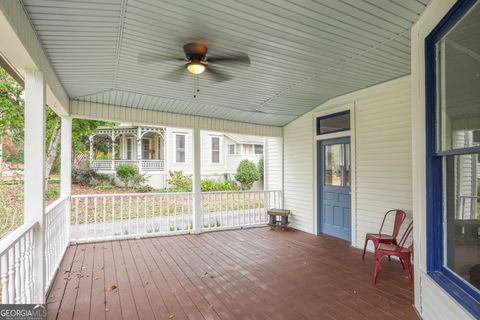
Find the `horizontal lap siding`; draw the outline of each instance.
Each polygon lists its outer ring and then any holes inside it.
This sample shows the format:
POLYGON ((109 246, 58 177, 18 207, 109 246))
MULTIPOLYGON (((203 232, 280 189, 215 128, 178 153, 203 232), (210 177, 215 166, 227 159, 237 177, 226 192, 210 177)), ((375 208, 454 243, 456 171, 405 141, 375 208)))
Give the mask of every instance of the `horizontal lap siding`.
POLYGON ((284 207, 292 211, 292 227, 306 232, 313 233, 313 153, 313 138, 312 134, 313 126, 310 112, 284 127, 284 207))
MULTIPOLYGON (((411 132, 410 99, 410 76, 388 82, 333 99, 284 127, 284 181, 285 207, 292 210, 294 227, 309 232, 314 233, 314 162, 313 113, 333 107, 355 104, 356 164, 356 195, 356 207, 352 209, 352 215, 356 215, 357 232, 352 239, 353 245, 362 246, 365 233, 378 231, 384 213, 391 208, 402 208, 411 217, 412 203, 411 132)), ((391 229, 391 224, 387 223, 387 230, 391 229)))
POLYGON ((281 138, 267 138, 267 151, 265 155, 268 170, 266 174, 268 182, 268 190, 282 190, 283 181, 282 177, 283 155, 282 157, 283 141, 281 138))
MULTIPOLYGON (((411 124, 410 107, 411 101, 409 77, 398 80, 372 88, 368 93, 355 100, 356 108, 356 162, 357 166, 356 179, 357 246, 362 246, 366 233, 378 231, 385 212, 391 209, 398 208, 406 211, 409 216, 407 223, 411 220, 412 201, 411 132, 411 124)), ((393 226, 387 220, 386 231, 390 231, 393 226)))

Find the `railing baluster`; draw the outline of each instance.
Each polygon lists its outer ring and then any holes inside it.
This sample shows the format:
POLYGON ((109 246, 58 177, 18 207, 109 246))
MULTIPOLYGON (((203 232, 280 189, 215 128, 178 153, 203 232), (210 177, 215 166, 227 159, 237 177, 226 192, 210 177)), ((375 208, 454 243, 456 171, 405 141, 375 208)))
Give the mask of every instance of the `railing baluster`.
MULTIPOLYGON (((111 208, 112 220, 112 236, 115 236, 116 232, 115 231, 115 196, 112 196, 112 200, 111 204, 112 204, 111 208)), ((120 229, 120 236, 123 232, 122 229, 121 231, 120 229)))
POLYGON ((96 196, 94 199, 94 237, 97 237, 97 213, 98 199, 96 196))
POLYGON ((133 197, 129 196, 128 213, 128 231, 130 235, 131 233, 131 219, 132 203, 132 198, 133 197))
POLYGON ((79 211, 79 198, 76 198, 75 201, 75 239, 76 241, 79 237, 79 220, 78 222, 79 215, 78 217, 79 211))
POLYGON ((178 231, 178 227, 177 214, 177 194, 174 194, 174 230, 177 231, 178 231))
POLYGON ((85 215, 84 222, 84 234, 86 240, 88 237, 88 203, 88 197, 85 198, 84 207, 84 217, 85 215))
POLYGON ((106 235, 106 203, 107 201, 105 196, 103 196, 103 234, 105 238, 106 235))
POLYGON ((137 194, 136 199, 136 217, 137 227, 136 234, 139 234, 139 213, 140 215, 139 211, 140 207, 139 209, 139 197, 137 194))
POLYGON ((9 303, 8 298, 9 298, 8 285, 8 254, 5 254, 1 256, 1 266, 0 270, 1 274, 0 275, 2 287, 2 304, 7 304, 9 303))
POLYGON ((123 230, 127 230, 125 229, 124 229, 123 214, 124 214, 123 210, 124 212, 124 197, 122 196, 120 196, 120 229, 123 230))
POLYGON ((144 195, 144 235, 147 231, 147 195, 144 195))
POLYGON ((25 257, 27 247, 26 244, 26 236, 23 236, 20 240, 20 251, 21 255, 20 256, 20 303, 25 305, 26 301, 26 278, 25 257))
POLYGON ((8 303, 13 305, 14 301, 15 288, 14 286, 15 282, 14 278, 15 274, 14 265, 14 250, 9 248, 8 253, 8 303))
MULTIPOLYGON (((162 232, 163 232, 163 202, 164 196, 163 194, 159 196, 159 208, 160 220, 159 231, 162 232)), ((167 231, 168 233, 168 230, 167 231)))
POLYGON ((21 304, 20 297, 21 286, 20 279, 21 279, 20 272, 20 241, 18 241, 15 245, 13 249, 15 258, 15 266, 14 270, 15 274, 15 303, 19 304, 20 302, 21 304))

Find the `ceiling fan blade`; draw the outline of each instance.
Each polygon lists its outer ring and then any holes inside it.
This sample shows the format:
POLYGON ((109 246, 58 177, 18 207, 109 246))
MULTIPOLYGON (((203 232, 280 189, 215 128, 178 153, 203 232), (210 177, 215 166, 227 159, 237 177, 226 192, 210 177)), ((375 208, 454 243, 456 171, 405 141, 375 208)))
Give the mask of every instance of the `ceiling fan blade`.
POLYGON ((243 52, 237 52, 230 55, 221 55, 217 56, 213 55, 207 55, 207 62, 212 63, 224 64, 231 63, 238 63, 248 65, 250 65, 250 59, 247 53, 243 52))
POLYGON ((215 68, 211 66, 208 66, 206 69, 206 74, 210 76, 214 81, 219 82, 223 82, 231 80, 232 77, 223 72, 222 72, 215 68))
POLYGON ((184 79, 187 72, 186 73, 186 69, 184 65, 180 65, 182 66, 177 67, 168 73, 161 77, 161 79, 174 82, 180 82, 184 79))
POLYGON ((171 56, 167 56, 159 54, 146 52, 143 52, 138 55, 137 63, 142 64, 146 64, 158 62, 179 61, 185 61, 185 58, 180 58, 171 56))

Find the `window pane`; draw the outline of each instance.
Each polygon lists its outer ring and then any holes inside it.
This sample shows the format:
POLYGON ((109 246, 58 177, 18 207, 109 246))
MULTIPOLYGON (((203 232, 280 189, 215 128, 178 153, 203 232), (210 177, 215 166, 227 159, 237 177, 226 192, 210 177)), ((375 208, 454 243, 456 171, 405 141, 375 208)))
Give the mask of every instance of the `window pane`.
POLYGON ((185 148, 185 136, 183 135, 176 135, 176 147, 179 148, 185 148))
POLYGON ((343 186, 344 184, 343 177, 344 163, 344 144, 336 144, 332 145, 325 145, 325 170, 324 175, 325 185, 338 186, 343 186))
POLYGON ((346 112, 342 112, 338 114, 335 114, 317 118, 317 135, 336 132, 350 130, 350 111, 346 112))
POLYGON ((255 145, 255 154, 263 154, 263 145, 255 145))
POLYGON ((244 143, 243 148, 244 154, 247 155, 253 154, 253 149, 252 145, 245 145, 244 143))
POLYGON ((218 141, 221 140, 217 137, 212 137, 212 150, 219 150, 220 146, 220 142, 218 141))
POLYGON ((176 162, 180 163, 184 163, 185 161, 185 150, 179 149, 177 149, 176 152, 176 162))
POLYGON ((445 215, 447 233, 445 238, 446 244, 446 265, 459 276, 480 290, 480 221, 478 197, 479 191, 480 166, 477 167, 479 154, 468 154, 459 156, 451 156, 446 158, 446 167, 445 171, 446 191, 445 199, 446 205, 446 211, 445 215))
POLYGON ((350 169, 351 165, 350 152, 350 144, 345 144, 345 165, 344 184, 346 186, 350 186, 350 169))
POLYGON ((480 130, 480 40, 480 5, 477 4, 443 39, 436 44, 437 82, 437 109, 439 129, 438 146, 439 151, 469 147, 479 145, 479 140, 474 138, 474 130, 480 130))
POLYGON ((217 163, 221 162, 219 160, 220 156, 219 155, 219 151, 212 151, 212 163, 217 163))
POLYGON ((228 146, 230 156, 231 155, 235 154, 235 146, 236 145, 232 144, 228 146))

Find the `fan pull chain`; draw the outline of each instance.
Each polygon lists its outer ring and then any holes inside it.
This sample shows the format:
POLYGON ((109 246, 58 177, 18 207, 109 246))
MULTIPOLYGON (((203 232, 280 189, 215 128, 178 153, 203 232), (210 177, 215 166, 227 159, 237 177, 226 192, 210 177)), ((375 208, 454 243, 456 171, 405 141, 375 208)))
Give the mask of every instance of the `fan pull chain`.
POLYGON ((199 83, 198 75, 194 75, 194 90, 193 97, 196 98, 198 93, 200 92, 199 83))

